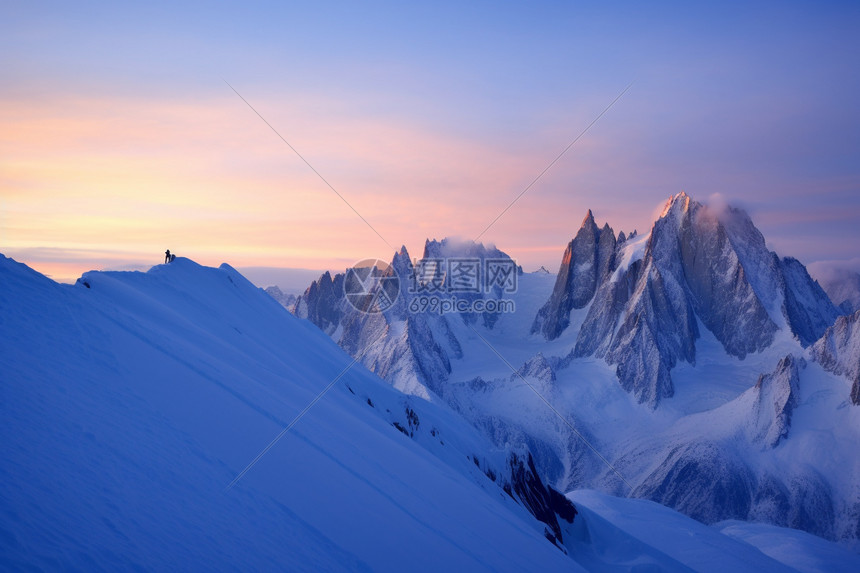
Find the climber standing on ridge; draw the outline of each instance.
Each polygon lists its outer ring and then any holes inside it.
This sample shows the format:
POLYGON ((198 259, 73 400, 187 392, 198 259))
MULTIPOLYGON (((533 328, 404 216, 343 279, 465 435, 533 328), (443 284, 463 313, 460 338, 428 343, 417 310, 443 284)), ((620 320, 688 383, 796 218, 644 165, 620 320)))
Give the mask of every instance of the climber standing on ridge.
POLYGON ((171 254, 169 249, 168 248, 165 252, 165 263, 167 263, 171 262, 171 254))

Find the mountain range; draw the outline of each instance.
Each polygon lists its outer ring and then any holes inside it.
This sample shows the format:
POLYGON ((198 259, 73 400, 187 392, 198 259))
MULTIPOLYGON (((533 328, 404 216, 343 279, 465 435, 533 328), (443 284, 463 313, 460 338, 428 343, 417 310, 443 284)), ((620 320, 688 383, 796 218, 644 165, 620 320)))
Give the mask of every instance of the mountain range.
POLYGON ((558 273, 525 273, 497 247, 449 239, 427 241, 421 260, 411 260, 405 248, 361 273, 324 274, 296 299, 257 288, 230 265, 210 269, 183 257, 145 272, 88 272, 73 285, 62 285, 0 255, 1 505, 0 561, 5 569, 203 569, 581 571, 856 571, 860 566, 860 469, 855 451, 860 433, 860 315, 836 308, 799 262, 770 253, 747 215, 735 209, 715 211, 681 194, 672 198, 649 233, 625 235, 597 225, 590 211, 566 250, 558 273), (454 289, 453 267, 422 274, 423 262, 452 260, 485 274, 491 263, 509 270, 504 285, 464 292, 454 289), (374 284, 397 285, 389 305, 357 304, 352 288, 374 284), (466 307, 424 306, 430 296, 442 302, 467 301, 466 307), (514 303, 488 310, 497 299, 514 303))
MULTIPOLYGON (((731 519, 759 521, 801 529, 857 547, 860 533, 860 464, 853 445, 860 439, 860 354, 857 331, 858 316, 836 306, 798 260, 773 253, 747 213, 738 208, 707 206, 681 192, 670 199, 648 233, 616 234, 607 223, 600 228, 590 210, 564 251, 557 275, 541 272, 521 274, 517 292, 510 295, 517 311, 493 316, 408 310, 417 295, 403 286, 395 306, 386 313, 366 314, 352 307, 342 294, 342 275, 324 275, 297 298, 294 313, 315 323, 356 359, 402 392, 442 399, 498 447, 523 442, 534 455, 537 471, 561 492, 585 486, 657 501, 709 524, 731 519)), ((509 257, 497 248, 448 239, 427 241, 421 258, 411 262, 405 247, 392 257, 390 269, 405 278, 425 260, 441 257, 509 257)))

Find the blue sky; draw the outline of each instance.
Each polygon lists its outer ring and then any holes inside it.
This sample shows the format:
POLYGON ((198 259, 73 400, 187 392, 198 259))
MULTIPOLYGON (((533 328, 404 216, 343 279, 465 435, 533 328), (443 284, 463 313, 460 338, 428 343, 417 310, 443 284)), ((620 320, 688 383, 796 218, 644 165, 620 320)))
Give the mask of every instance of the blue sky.
POLYGON ((555 266, 588 207, 617 230, 647 230, 657 206, 681 189, 703 202, 716 193, 749 210, 773 249, 805 261, 857 259, 860 241, 860 7, 849 3, 532 3, 477 3, 404 5, 389 3, 148 3, 134 6, 105 3, 5 4, 0 22, 0 95, 4 133, 0 137, 0 250, 60 279, 91 268, 153 262, 166 246, 205 263, 338 269, 364 257, 390 257, 389 248, 311 172, 223 82, 227 79, 389 242, 419 255, 425 237, 474 237, 632 81, 632 87, 485 236, 528 267, 555 266))

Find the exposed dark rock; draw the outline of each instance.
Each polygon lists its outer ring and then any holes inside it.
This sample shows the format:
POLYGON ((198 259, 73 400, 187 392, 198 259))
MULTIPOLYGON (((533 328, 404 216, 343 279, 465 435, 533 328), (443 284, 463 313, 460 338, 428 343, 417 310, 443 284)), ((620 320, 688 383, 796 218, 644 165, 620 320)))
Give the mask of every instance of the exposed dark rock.
POLYGON ((563 541, 562 530, 558 520, 560 518, 571 524, 577 514, 575 507, 565 496, 543 483, 535 467, 531 454, 527 454, 525 460, 513 452, 509 457, 509 465, 511 473, 511 486, 504 485, 506 492, 521 503, 540 521, 547 525, 551 530, 554 538, 559 544, 563 541))
POLYGON ((599 282, 605 279, 614 264, 616 241, 615 234, 607 224, 601 231, 596 225, 591 211, 589 210, 573 240, 569 243, 563 256, 552 295, 548 302, 540 309, 532 327, 532 332, 540 332, 549 340, 557 338, 569 325, 570 310, 584 308, 593 297, 599 282))
POLYGON ((785 314, 792 331, 804 346, 809 346, 822 337, 826 329, 833 325, 840 313, 817 282, 810 277, 805 267, 796 259, 788 257, 780 260, 780 266, 784 279, 785 314))
POLYGON ((312 283, 301 297, 296 301, 295 314, 301 318, 305 318, 311 321, 330 336, 337 327, 344 314, 342 306, 344 274, 336 274, 334 278, 327 270, 318 280, 312 283))

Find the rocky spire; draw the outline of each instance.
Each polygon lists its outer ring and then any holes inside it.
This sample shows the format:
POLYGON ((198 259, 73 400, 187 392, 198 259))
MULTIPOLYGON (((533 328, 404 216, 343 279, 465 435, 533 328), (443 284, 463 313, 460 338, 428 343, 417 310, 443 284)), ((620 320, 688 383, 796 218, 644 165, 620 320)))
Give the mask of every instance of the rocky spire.
POLYGON ((545 306, 540 310, 532 327, 532 332, 542 332, 547 339, 555 339, 568 327, 570 310, 584 308, 592 299, 599 283, 607 276, 613 264, 616 242, 614 233, 607 223, 601 231, 596 224, 592 212, 589 208, 576 235, 568 245, 564 253, 552 296, 545 306))

